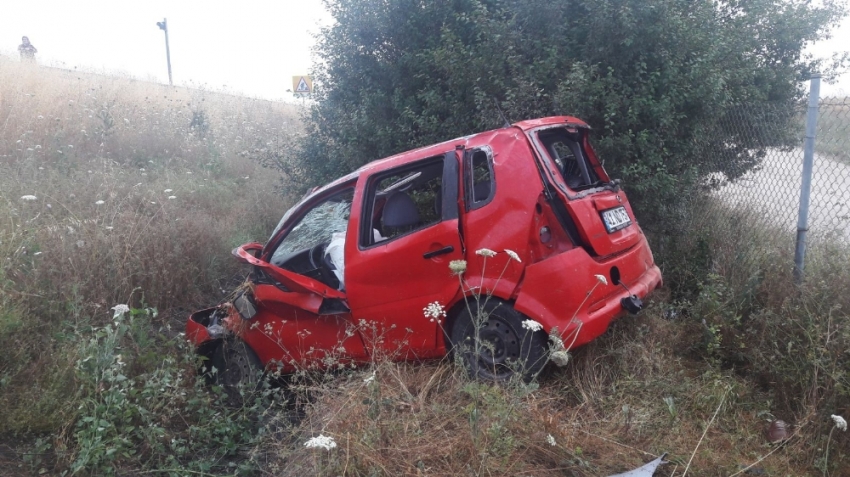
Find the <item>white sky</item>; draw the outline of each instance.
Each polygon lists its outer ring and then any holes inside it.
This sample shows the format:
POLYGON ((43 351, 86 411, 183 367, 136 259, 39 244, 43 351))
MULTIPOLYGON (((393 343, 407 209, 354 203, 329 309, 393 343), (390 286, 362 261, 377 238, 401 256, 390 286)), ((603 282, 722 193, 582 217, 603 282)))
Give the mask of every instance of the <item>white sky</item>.
MULTIPOLYGON (((0 0, 0 54, 17 57, 17 47, 23 35, 27 35, 38 50, 37 58, 41 64, 108 72, 124 72, 139 78, 167 82, 164 34, 155 24, 165 16, 168 20, 174 84, 186 84, 270 99, 290 99, 291 76, 309 73, 311 65, 310 49, 314 42, 312 35, 332 20, 319 0, 247 0, 235 1, 205 0, 0 0)), ((834 38, 808 49, 818 56, 828 56, 834 51, 850 49, 850 19, 845 19, 834 38)), ((850 94, 850 73, 837 85, 822 85, 822 95, 850 94)))
POLYGON ((37 58, 40 64, 99 71, 124 72, 139 78, 168 82, 164 32, 155 25, 165 17, 168 21, 170 50, 174 83, 198 85, 270 99, 291 98, 285 91, 292 88, 292 76, 309 73, 311 63, 310 49, 314 42, 312 34, 319 31, 319 22, 330 23, 330 17, 319 0, 244 0, 238 1, 198 0, 0 0, 0 54, 18 57, 17 47, 25 34, 38 50, 37 58))

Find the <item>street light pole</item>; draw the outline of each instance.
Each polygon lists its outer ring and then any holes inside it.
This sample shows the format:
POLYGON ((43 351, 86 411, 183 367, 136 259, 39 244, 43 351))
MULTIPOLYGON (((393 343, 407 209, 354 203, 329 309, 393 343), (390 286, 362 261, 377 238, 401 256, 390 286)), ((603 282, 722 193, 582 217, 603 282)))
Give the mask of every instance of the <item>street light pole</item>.
POLYGON ((171 64, 170 59, 170 50, 169 46, 168 31, 167 20, 165 17, 162 22, 157 22, 158 27, 165 32, 166 51, 169 81, 169 85, 173 85, 172 76, 171 64))

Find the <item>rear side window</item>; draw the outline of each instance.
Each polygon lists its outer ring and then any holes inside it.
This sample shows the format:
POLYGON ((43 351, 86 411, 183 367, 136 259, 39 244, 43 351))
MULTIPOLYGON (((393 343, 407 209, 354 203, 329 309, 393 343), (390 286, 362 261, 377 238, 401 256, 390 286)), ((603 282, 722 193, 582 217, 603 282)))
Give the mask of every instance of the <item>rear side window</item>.
POLYGON ((492 154, 489 149, 475 149, 467 152, 465 156, 465 201, 467 210, 470 210, 482 207, 491 201, 495 191, 495 183, 493 171, 492 154))

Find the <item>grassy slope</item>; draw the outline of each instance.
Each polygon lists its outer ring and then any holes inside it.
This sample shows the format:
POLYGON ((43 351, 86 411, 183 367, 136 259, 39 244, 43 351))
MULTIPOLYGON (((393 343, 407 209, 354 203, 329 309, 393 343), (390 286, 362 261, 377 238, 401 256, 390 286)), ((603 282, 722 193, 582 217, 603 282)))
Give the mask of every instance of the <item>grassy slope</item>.
POLYGON ((660 475, 681 476, 693 452, 689 475, 729 475, 778 448, 767 443, 762 430, 773 415, 794 424, 793 439, 756 466, 771 475, 821 475, 829 435, 831 475, 849 475, 847 433, 830 432, 830 413, 850 414, 844 353, 848 346, 846 253, 823 248, 810 251, 812 284, 798 292, 788 287, 788 244, 769 231, 719 227, 718 223, 747 224, 711 207, 696 208, 684 237, 654 239, 656 254, 665 261, 665 277, 679 299, 664 291, 641 317, 624 319, 600 340, 577 352, 567 368, 548 370, 537 385, 493 387, 470 382, 452 363, 398 364, 378 361, 371 368, 328 375, 303 374, 292 388, 304 418, 294 427, 279 403, 234 411, 220 405, 216 390, 194 385, 192 365, 170 327, 179 326, 185 309, 217 301, 228 278, 238 272, 228 254, 230 247, 250 239, 263 240, 287 202, 273 191, 279 180, 251 160, 299 134, 291 106, 122 79, 30 68, 0 58, 0 264, 0 365, 0 467, 23 475, 77 469, 81 475, 150 473, 164 475, 294 474, 353 475, 607 475, 634 467, 665 451, 673 462, 660 475), (319 434, 334 436, 339 448, 329 452, 304 449, 303 441, 319 434), (126 302, 140 312, 133 319, 112 325, 112 305, 126 302), (262 410, 261 427, 275 432, 260 434, 252 413, 262 410), (151 305, 163 312, 155 318, 140 310, 151 305))

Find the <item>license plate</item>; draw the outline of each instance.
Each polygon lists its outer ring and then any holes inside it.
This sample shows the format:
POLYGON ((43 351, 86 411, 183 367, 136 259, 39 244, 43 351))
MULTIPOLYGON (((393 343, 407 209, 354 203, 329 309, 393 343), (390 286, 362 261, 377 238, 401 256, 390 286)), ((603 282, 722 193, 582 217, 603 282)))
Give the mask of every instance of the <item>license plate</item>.
POLYGON ((624 206, 620 206, 615 208, 606 210, 601 212, 602 219, 608 233, 612 233, 622 229, 631 225, 631 220, 624 206))

